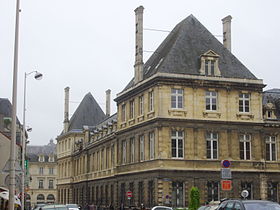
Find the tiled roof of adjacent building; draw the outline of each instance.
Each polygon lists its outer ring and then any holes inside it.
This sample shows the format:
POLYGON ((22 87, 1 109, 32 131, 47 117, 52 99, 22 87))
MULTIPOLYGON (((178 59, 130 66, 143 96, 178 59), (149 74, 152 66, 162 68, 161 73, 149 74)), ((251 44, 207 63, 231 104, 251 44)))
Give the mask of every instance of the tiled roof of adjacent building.
POLYGON ((27 145, 26 151, 27 153, 28 159, 32 162, 37 162, 38 160, 39 155, 44 155, 45 157, 45 161, 48 162, 48 158, 50 155, 54 155, 56 162, 56 145, 53 141, 52 138, 49 143, 46 145, 27 145))
POLYGON ((97 125, 99 122, 103 121, 106 117, 106 116, 94 98, 91 93, 88 93, 83 99, 82 101, 74 113, 70 120, 69 127, 69 131, 77 129, 82 129, 84 125, 93 126, 97 125))
MULTIPOLYGON (((10 99, 4 98, 0 98, 0 115, 3 115, 3 117, 12 117, 12 105, 10 101, 8 100, 10 99)), ((20 124, 20 122, 17 117, 17 124, 20 124)))
MULTIPOLYGON (((147 61, 144 65, 144 73, 143 78, 146 79, 159 72, 177 74, 200 75, 199 71, 200 67, 200 56, 210 50, 213 51, 219 55, 219 68, 221 73, 221 77, 230 78, 253 79, 258 79, 218 40, 192 15, 190 15, 176 26, 147 61)), ((132 79, 125 89, 125 90, 135 85, 132 79)))

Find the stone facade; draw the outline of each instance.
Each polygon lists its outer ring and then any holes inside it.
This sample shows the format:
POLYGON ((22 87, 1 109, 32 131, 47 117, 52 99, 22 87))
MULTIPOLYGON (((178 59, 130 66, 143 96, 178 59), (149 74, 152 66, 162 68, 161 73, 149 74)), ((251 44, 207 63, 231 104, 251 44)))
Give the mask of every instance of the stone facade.
POLYGON ((143 68, 143 79, 132 80, 122 92, 118 94, 115 100, 117 104, 117 113, 95 125, 86 125, 78 131, 70 130, 58 136, 58 153, 59 179, 58 183, 59 203, 77 203, 83 206, 91 204, 106 208, 111 204, 117 208, 123 203, 126 207, 133 206, 140 209, 141 204, 149 208, 156 205, 169 205, 175 207, 183 207, 188 206, 188 198, 191 187, 196 186, 200 189, 201 203, 218 200, 225 197, 239 198, 242 190, 246 189, 249 193, 249 199, 265 199, 279 201, 279 159, 276 154, 279 149, 279 130, 280 122, 273 105, 263 105, 263 81, 257 78, 238 61, 225 47, 221 47, 219 42, 214 40, 209 32, 205 35, 205 29, 193 16, 189 16, 174 29, 152 57, 148 60, 143 68), (231 161, 232 183, 232 189, 228 191, 222 190, 221 181, 221 160, 227 160, 231 161), (190 34, 200 43, 207 43, 202 45, 185 46, 187 38, 188 29, 193 27, 197 34, 190 34), (194 47, 193 53, 200 52, 199 58, 187 53, 174 56, 177 52, 188 51, 188 47, 194 47), (179 63, 182 56, 184 62, 194 57, 193 64, 179 63), (131 198, 126 197, 129 190, 133 193, 131 198), (177 69, 178 62, 184 70, 177 69))

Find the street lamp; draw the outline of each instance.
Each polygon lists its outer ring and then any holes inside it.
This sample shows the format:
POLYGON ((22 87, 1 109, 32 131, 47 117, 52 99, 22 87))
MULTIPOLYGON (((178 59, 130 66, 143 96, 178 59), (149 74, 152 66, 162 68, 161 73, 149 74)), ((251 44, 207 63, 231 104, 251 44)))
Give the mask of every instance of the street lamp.
POLYGON ((23 128, 22 145, 22 180, 21 185, 22 183, 21 201, 21 209, 24 210, 24 199, 25 181, 25 154, 26 148, 25 150, 26 144, 25 132, 26 126, 25 118, 26 106, 26 82, 27 76, 28 76, 33 73, 35 73, 35 74, 34 78, 37 80, 41 80, 43 76, 44 75, 37 71, 33 71, 28 73, 25 72, 24 79, 24 95, 23 112, 23 128))

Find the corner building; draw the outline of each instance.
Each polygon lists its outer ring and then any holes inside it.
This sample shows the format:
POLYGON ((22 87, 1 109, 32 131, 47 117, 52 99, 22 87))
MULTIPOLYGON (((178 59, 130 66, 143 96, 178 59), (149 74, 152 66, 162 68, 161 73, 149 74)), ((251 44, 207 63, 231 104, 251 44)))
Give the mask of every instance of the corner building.
POLYGON ((226 197, 239 198, 242 190, 246 189, 249 193, 248 199, 266 199, 279 202, 279 161, 277 153, 279 149, 279 95, 279 89, 263 92, 264 82, 257 78, 231 53, 230 32, 231 16, 223 18, 224 42, 222 45, 192 14, 175 27, 144 65, 143 60, 143 7, 139 7, 135 10, 136 18, 136 52, 134 69, 135 73, 134 77, 125 88, 115 99, 117 106, 117 113, 107 118, 97 125, 84 128, 84 143, 71 154, 73 172, 73 181, 69 183, 72 191, 72 201, 83 205, 87 203, 105 207, 111 204, 118 207, 122 203, 126 206, 140 207, 142 203, 147 207, 158 205, 169 205, 175 207, 188 206, 188 198, 191 187, 196 186, 200 191, 201 203, 226 197), (221 161, 226 159, 231 161, 232 189, 224 192, 221 187, 221 161), (128 200, 126 192, 132 191, 132 198, 128 200))

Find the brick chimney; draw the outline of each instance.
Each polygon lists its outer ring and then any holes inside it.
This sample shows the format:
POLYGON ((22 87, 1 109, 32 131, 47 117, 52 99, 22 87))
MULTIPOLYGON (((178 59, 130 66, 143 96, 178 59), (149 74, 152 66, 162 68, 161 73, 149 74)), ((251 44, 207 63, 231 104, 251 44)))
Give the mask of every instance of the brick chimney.
POLYGON ((135 70, 134 77, 134 83, 136 84, 139 82, 143 80, 143 12, 144 8, 143 6, 139 6, 139 7, 135 9, 136 26, 135 45, 135 57, 134 72, 135 70))
POLYGON ((231 21, 232 17, 229 15, 227 16, 226 17, 222 19, 223 27, 223 44, 230 52, 231 50, 231 21))
POLYGON ((63 90, 65 90, 65 96, 64 111, 64 133, 68 132, 69 124, 69 89, 71 88, 67 87, 63 90))
POLYGON ((111 95, 111 91, 109 88, 106 92, 106 116, 110 116, 110 111, 111 107, 110 106, 111 95))

